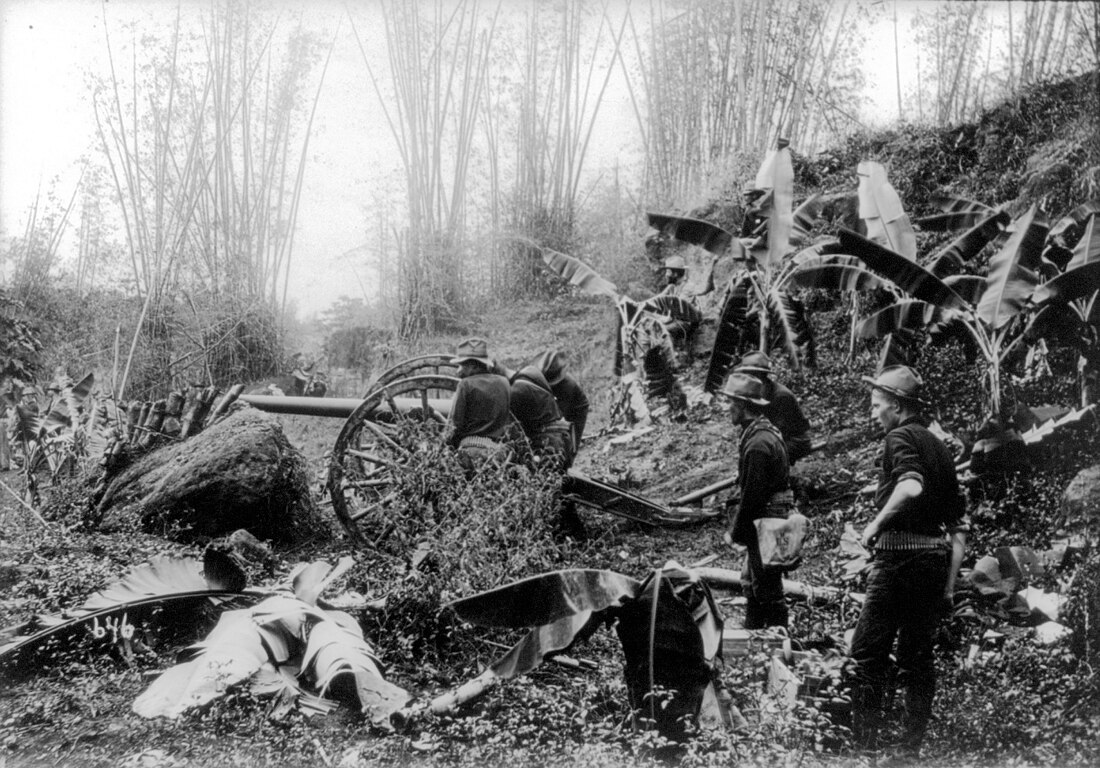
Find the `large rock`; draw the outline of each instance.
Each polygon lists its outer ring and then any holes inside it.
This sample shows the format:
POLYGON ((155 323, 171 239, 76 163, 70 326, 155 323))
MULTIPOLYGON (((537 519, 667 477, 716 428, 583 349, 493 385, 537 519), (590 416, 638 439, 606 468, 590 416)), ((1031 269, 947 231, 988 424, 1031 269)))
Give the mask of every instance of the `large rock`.
POLYGON ((243 409, 187 440, 160 448, 136 461, 109 482, 97 508, 106 524, 137 514, 144 528, 185 539, 220 536, 243 528, 259 538, 289 541, 312 532, 314 515, 305 460, 290 444, 276 419, 251 409, 243 409))
POLYGON ((1070 531, 1076 533, 1088 533, 1090 539, 1095 539, 1100 532, 1100 463, 1080 471, 1067 486, 1063 495, 1063 505, 1064 525, 1070 531))

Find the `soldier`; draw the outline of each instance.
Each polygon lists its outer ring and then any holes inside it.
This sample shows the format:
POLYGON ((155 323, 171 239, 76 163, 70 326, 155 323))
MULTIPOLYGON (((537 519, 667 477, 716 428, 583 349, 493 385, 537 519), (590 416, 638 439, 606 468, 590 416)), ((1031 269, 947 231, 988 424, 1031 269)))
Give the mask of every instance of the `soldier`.
POLYGON ((760 352, 754 352, 745 355, 733 371, 751 375, 760 379, 764 384, 765 399, 770 402, 764 411, 770 422, 778 428, 786 444, 789 460, 792 465, 811 452, 810 425, 792 392, 781 384, 771 379, 772 364, 768 356, 760 352))
POLYGON ((511 377, 510 410, 523 429, 535 456, 541 460, 549 461, 557 471, 564 472, 572 462, 572 441, 569 423, 562 418, 552 390, 541 370, 536 365, 527 365, 511 377))
POLYGON ((30 414, 35 415, 39 414, 39 408, 37 391, 33 386, 27 385, 22 388, 21 395, 20 407, 30 414))
POLYGON ((935 686, 933 634, 940 620, 953 603, 954 583, 963 557, 968 526, 953 460, 946 446, 928 430, 923 416, 922 379, 908 366, 890 366, 875 378, 861 377, 871 385, 871 415, 886 432, 875 502, 878 512, 862 533, 862 541, 874 554, 864 602, 852 642, 851 654, 856 664, 856 687, 853 693, 853 732, 860 746, 873 751, 877 746, 880 717, 892 647, 897 638, 898 683, 906 689, 901 748, 902 757, 917 757, 930 718, 935 686))
POLYGON ((553 393, 561 415, 571 425, 572 441, 572 456, 579 452, 590 406, 588 399, 576 380, 565 372, 565 364, 561 353, 557 351, 547 351, 540 356, 534 364, 544 375, 553 393))
POLYGON ((787 626, 788 616, 782 585, 782 571, 764 568, 754 522, 764 516, 785 517, 793 505, 793 497, 789 488, 789 466, 785 444, 780 433, 764 414, 768 406, 763 381, 744 373, 736 372, 730 375, 721 393, 731 399, 730 412, 733 423, 742 429, 738 449, 738 483, 740 498, 731 525, 730 540, 747 547, 747 557, 742 576, 742 590, 747 599, 744 628, 757 629, 769 626, 787 626))
POLYGON ((487 342, 480 338, 471 338, 459 344, 452 364, 459 366, 458 375, 460 381, 455 393, 445 437, 447 444, 457 449, 459 460, 469 475, 488 461, 503 463, 508 460, 510 451, 502 441, 510 419, 509 381, 504 376, 491 372, 495 362, 487 354, 487 342))
POLYGON ((686 279, 686 263, 682 256, 675 255, 665 259, 663 267, 666 284, 663 293, 677 295, 680 288, 686 279))

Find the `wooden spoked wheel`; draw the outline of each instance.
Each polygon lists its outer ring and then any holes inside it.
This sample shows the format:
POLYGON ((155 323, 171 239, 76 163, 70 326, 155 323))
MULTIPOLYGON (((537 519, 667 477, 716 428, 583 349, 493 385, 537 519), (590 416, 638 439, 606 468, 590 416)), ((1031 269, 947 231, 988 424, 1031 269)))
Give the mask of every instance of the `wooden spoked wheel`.
POLYGON ((335 513, 351 538, 359 544, 367 543, 358 521, 375 509, 391 500, 394 475, 418 448, 417 444, 407 444, 410 432, 427 439, 440 440, 458 378, 442 375, 420 375, 393 381, 374 388, 348 418, 337 438, 330 461, 327 484, 335 513))
POLYGON ((368 397, 377 390, 397 381, 414 377, 429 376, 437 376, 454 377, 457 373, 458 367, 450 362, 453 356, 449 354, 429 354, 405 360, 384 371, 363 397, 368 397))

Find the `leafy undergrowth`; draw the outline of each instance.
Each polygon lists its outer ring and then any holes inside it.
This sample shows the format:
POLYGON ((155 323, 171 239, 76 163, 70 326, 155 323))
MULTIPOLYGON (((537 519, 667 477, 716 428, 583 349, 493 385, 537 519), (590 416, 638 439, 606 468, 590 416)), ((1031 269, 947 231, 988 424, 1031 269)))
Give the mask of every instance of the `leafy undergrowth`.
MULTIPOLYGON (((137 766, 306 765, 493 765, 618 766, 656 764, 669 757, 668 746, 631 727, 621 648, 612 632, 601 631, 569 654, 595 663, 595 670, 547 663, 523 678, 506 682, 449 715, 415 718, 395 734, 374 731, 363 716, 347 707, 308 719, 295 711, 277 722, 268 717, 269 703, 237 691, 177 720, 144 720, 129 706, 182 647, 210 628, 195 628, 190 636, 129 653, 109 640, 87 637, 60 652, 33 675, 0 688, 0 740, 7 765, 137 766)), ((472 679, 518 638, 514 633, 476 629, 456 621, 443 607, 449 600, 538 572, 565 567, 604 567, 639 578, 669 560, 740 570, 741 556, 722 543, 723 523, 658 530, 588 510, 581 513, 589 533, 586 541, 567 540, 556 529, 557 483, 536 473, 510 471, 465 482, 450 454, 429 448, 419 469, 403 479, 401 502, 362 523, 375 545, 366 551, 353 547, 333 520, 302 544, 276 551, 275 578, 299 561, 354 556, 358 562, 340 585, 386 605, 359 615, 367 637, 387 666, 385 675, 423 703, 472 679)), ((1025 627, 1010 627, 1003 647, 990 649, 981 639, 990 621, 960 614, 942 634, 938 655, 942 681, 925 760, 928 765, 1092 765, 1100 755, 1089 725, 1100 715, 1096 676, 1070 645, 1038 647, 1025 627), (968 663, 971 644, 983 651, 968 663)), ((737 438, 721 405, 702 403, 647 433, 602 432, 610 379, 603 306, 563 300, 537 312, 533 304, 491 312, 482 331, 510 365, 553 345, 553 324, 560 324, 585 387, 597 394, 594 424, 576 467, 664 503, 733 473, 737 438)), ((861 581, 847 577, 836 553, 846 524, 861 528, 873 513, 869 497, 859 491, 873 481, 878 439, 867 418, 866 391, 857 377, 875 366, 870 350, 845 363, 846 326, 827 311, 816 316, 823 362, 816 371, 782 372, 829 446, 795 466, 798 493, 813 524, 804 564, 793 576, 808 583, 861 591, 861 581)), ((136 531, 110 535, 80 529, 79 513, 53 514, 46 529, 7 495, 0 504, 0 616, 5 624, 70 607, 139 563, 164 554, 198 554, 196 550, 136 531)), ((810 705, 782 711, 765 692, 765 655, 726 659, 721 675, 729 695, 748 720, 747 730, 703 733, 674 755, 682 765, 865 765, 846 750, 846 731, 810 705)), ((972 484, 969 490, 975 527, 966 566, 999 545, 1044 548, 1059 534, 1061 490, 1077 470, 1095 461, 1095 427, 1043 454, 1039 471, 972 484)), ((956 432, 972 421, 976 378, 955 349, 946 349, 923 360, 944 427, 956 432)), ((859 604, 846 598, 829 606, 792 603, 792 637, 823 646, 855 624, 859 604)), ((321 485, 326 455, 340 422, 288 417, 282 419, 292 442, 306 453, 321 485)), ((1043 587, 1072 584, 1071 625, 1095 620, 1095 596, 1073 566, 1049 573, 1043 587)), ((740 625, 741 609, 737 593, 715 593, 729 627, 740 625)), ((705 375, 706 355, 698 355, 683 377, 686 385, 699 385, 705 375)), ((433 352, 447 348, 455 339, 434 341, 433 352)), ((1080 573, 1096 574, 1096 555, 1080 573)), ((725 492, 703 502, 721 506, 725 492)))

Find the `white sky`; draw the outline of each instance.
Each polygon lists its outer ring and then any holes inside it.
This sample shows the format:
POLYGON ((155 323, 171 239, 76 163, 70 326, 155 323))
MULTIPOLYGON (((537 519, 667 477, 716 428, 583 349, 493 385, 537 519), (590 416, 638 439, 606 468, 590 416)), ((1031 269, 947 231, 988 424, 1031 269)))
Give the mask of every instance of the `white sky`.
MULTIPOLYGON (((325 308, 341 294, 362 295, 352 259, 339 259, 339 255, 363 245, 378 226, 379 202, 402 193, 402 176, 392 137, 385 126, 343 6, 338 0, 252 0, 253 6, 276 4, 292 17, 307 8, 309 25, 330 37, 339 25, 340 32, 318 109, 298 224, 291 277, 291 297, 306 314, 325 308)), ((80 156, 96 145, 94 121, 85 81, 86 70, 106 74, 101 3, 91 0, 0 0, 0 239, 21 232, 39 183, 45 193, 55 177, 57 195, 68 200, 79 174, 80 156)), ((869 30, 864 65, 868 80, 869 122, 880 124, 897 118, 892 30, 885 18, 869 30)), ((614 86, 603 106, 588 170, 594 174, 615 164, 635 127, 625 89, 614 86)), ((172 19, 178 6, 171 0, 110 0, 106 7, 113 29, 115 19, 172 19)), ((913 79, 913 47, 907 40, 911 10, 921 2, 900 0, 898 9, 900 20, 903 88, 913 79)), ((351 4, 368 48, 385 44, 380 24, 362 23, 378 11, 376 3, 351 4)), ((210 7, 205 1, 183 2, 184 13, 202 14, 210 7)), ((870 8, 872 0, 859 0, 870 8)))

